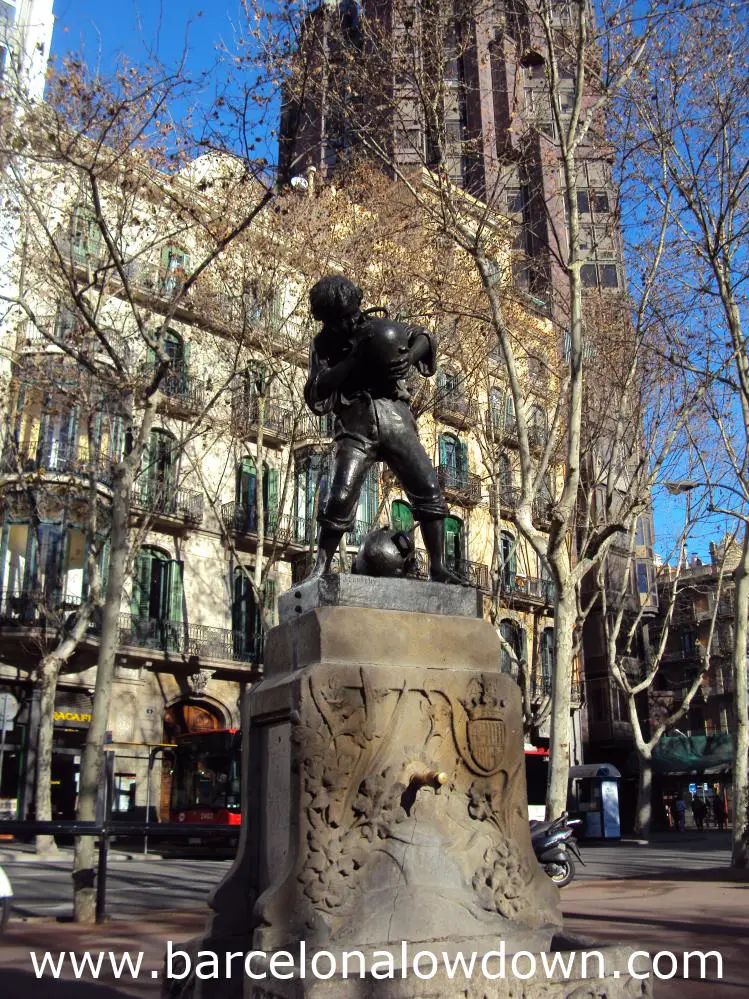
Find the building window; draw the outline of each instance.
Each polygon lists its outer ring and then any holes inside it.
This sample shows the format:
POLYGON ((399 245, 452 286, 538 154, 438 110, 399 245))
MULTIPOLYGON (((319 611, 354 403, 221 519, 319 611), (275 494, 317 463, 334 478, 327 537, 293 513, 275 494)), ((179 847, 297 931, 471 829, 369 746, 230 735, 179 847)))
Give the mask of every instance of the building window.
POLYGON ((247 653, 253 649, 262 631, 261 618, 250 581, 244 568, 236 567, 234 571, 232 608, 233 649, 235 658, 244 660, 247 653))
POLYGON ((452 434, 442 434, 439 440, 440 468, 443 474, 444 486, 461 489, 467 487, 469 471, 468 464, 468 450, 467 445, 452 434))
MULTIPOLYGON (((238 524, 241 517, 243 529, 247 531, 256 531, 258 526, 257 515, 257 477, 255 461, 252 457, 246 456, 237 464, 235 484, 235 499, 237 510, 235 517, 235 528, 238 524)), ((274 532, 278 522, 278 471, 263 463, 263 480, 264 530, 268 532, 274 532)))
POLYGON ((591 191, 591 202, 593 207, 593 211, 597 214, 602 214, 610 212, 608 192, 604 190, 591 191))
MULTIPOLYGON (((5 614, 20 616, 21 606, 19 602, 28 597, 31 601, 27 609, 32 619, 37 611, 77 607, 85 595, 87 580, 87 563, 84 531, 78 527, 62 524, 41 523, 36 530, 29 523, 5 523, 0 536, 0 590, 5 614)), ((103 553, 99 558, 100 572, 105 572, 103 553)))
POLYGON ((393 530, 409 533, 414 530, 414 521, 412 509, 408 503, 402 500, 397 500, 392 503, 391 510, 391 523, 393 530))
POLYGON ((541 678, 543 693, 550 693, 552 686, 552 679, 554 671, 555 662, 554 639, 554 628, 547 628, 542 631, 540 642, 541 678))
POLYGON ((697 635, 695 629, 691 627, 687 627, 682 629, 679 634, 680 649, 683 656, 688 658, 696 654, 697 648, 697 635))
POLYGON ((513 534, 504 530, 500 535, 499 564, 501 586, 503 591, 512 592, 516 586, 517 564, 517 543, 513 534))
POLYGON ((138 553, 134 562, 130 605, 131 609, 131 630, 134 643, 142 647, 150 647, 165 650, 178 651, 183 648, 182 636, 183 604, 183 563, 173 559, 161 549, 145 545, 138 553))
POLYGON ((296 464, 295 472, 294 512, 295 516, 295 538, 299 541, 308 541, 313 532, 317 513, 323 508, 328 492, 328 458, 326 453, 314 452, 307 455, 296 464))
POLYGON ((144 453, 138 487, 137 500, 141 506, 167 513, 176 499, 176 441, 171 433, 162 429, 151 430, 147 447, 144 453))
POLYGON ((581 270, 581 277, 582 285, 587 288, 597 288, 598 280, 595 264, 587 263, 582 265, 581 270))
POLYGON ((450 570, 459 574, 464 560, 464 529, 462 519, 448 515, 444 520, 444 549, 443 553, 446 567, 450 570))
POLYGON ((576 192, 578 212, 582 214, 587 214, 590 210, 590 205, 588 191, 584 189, 582 190, 578 189, 576 192))
POLYGON ((77 263, 84 265, 91 261, 94 265, 100 265, 103 252, 103 241, 102 234, 93 209, 84 203, 79 203, 73 210, 71 225, 71 249, 73 260, 77 263))
POLYGON ((501 670, 511 675, 514 679, 518 678, 518 671, 519 662, 523 655, 524 641, 523 631, 516 622, 509 620, 503 620, 500 624, 500 634, 511 650, 510 652, 503 644, 501 651, 501 670))
POLYGON ((162 294, 170 296, 181 290, 190 267, 190 255, 180 247, 169 246, 162 249, 161 254, 159 277, 159 289, 162 294))

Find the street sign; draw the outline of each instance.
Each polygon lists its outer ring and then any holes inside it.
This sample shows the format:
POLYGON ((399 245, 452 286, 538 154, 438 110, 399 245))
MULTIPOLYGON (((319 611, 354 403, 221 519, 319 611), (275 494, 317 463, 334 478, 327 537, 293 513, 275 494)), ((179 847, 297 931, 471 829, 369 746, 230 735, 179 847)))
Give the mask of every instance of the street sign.
POLYGON ((0 694, 0 730, 9 731, 13 729, 13 720, 17 714, 19 705, 17 699, 10 693, 5 692, 0 694))

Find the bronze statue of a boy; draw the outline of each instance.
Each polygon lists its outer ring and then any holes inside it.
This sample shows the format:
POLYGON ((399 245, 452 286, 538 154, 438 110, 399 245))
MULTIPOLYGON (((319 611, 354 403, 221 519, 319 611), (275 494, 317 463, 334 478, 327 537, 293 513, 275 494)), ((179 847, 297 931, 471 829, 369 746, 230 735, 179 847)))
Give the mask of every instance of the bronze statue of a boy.
POLYGON ((310 409, 316 414, 335 413, 335 449, 328 493, 318 517, 320 525, 317 556, 310 578, 321 576, 328 572, 342 535, 353 526, 360 492, 367 473, 376 460, 384 460, 399 480, 410 501, 415 519, 419 522, 430 565, 430 580, 463 585, 463 581, 447 569, 443 562, 444 519, 448 511, 434 467, 419 438, 405 378, 413 364, 422 376, 431 377, 436 371, 436 347, 434 335, 422 328, 407 326, 388 318, 372 318, 377 309, 361 311, 362 290, 348 279, 335 275, 322 278, 310 291, 311 313, 323 326, 311 346, 309 372, 303 395, 310 409))

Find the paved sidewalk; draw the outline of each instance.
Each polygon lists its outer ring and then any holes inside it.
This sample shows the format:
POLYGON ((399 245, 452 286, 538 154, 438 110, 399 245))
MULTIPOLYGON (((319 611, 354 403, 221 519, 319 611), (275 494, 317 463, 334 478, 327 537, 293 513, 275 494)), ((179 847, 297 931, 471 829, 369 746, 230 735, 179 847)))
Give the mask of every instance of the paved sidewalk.
MULTIPOLYGON (((603 942, 623 942, 652 951, 669 950, 680 956, 686 950, 719 950, 723 956, 723 982, 674 979, 655 983, 655 999, 745 999, 749 994, 749 881, 734 880, 729 872, 705 870, 677 880, 639 879, 575 882, 562 891, 566 933, 603 942)), ((198 933, 205 923, 206 910, 183 912, 166 912, 138 921, 113 921, 99 928, 44 920, 13 921, 4 939, 0 959, 0 995, 36 999, 156 999, 160 992, 160 975, 166 939, 177 945, 198 933), (72 951, 79 955, 84 951, 111 951, 119 958, 123 951, 144 953, 138 981, 132 981, 129 975, 117 982, 106 959, 99 981, 74 981, 71 966, 66 962, 65 981, 38 980, 33 971, 29 953, 72 951)))

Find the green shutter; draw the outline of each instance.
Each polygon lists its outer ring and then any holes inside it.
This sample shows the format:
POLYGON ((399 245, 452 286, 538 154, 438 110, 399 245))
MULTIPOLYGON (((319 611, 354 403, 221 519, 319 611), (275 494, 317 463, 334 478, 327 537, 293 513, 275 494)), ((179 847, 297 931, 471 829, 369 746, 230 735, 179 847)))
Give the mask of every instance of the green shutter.
POLYGON ((467 481, 468 477, 469 462, 468 457, 468 447, 466 443, 458 441, 457 450, 457 470, 460 480, 467 481))
POLYGON ((279 473, 277 469, 273 468, 266 468, 266 477, 265 481, 267 485, 266 516, 266 521, 270 533, 274 532, 278 524, 279 518, 279 473))
POLYGON ((131 616, 139 620, 147 620, 149 616, 150 590, 153 559, 149 553, 140 551, 136 557, 133 568, 133 572, 131 596, 131 616))
POLYGON ((162 587, 168 586, 167 604, 162 601, 167 613, 167 619, 174 622, 181 622, 183 618, 183 581, 184 565, 182 561, 171 560, 164 568, 168 570, 162 573, 162 587))
POLYGON ((401 500, 397 500, 393 502, 391 509, 391 522, 394 530, 408 533, 412 531, 414 527, 414 523, 413 514, 409 504, 401 500))
POLYGON ((447 449, 447 441, 445 436, 441 435, 439 439, 439 461, 441 466, 445 466, 448 464, 447 449))
POLYGON ((461 544, 462 524, 458 518, 448 516, 444 520, 444 556, 448 564, 453 568, 462 558, 461 544))

